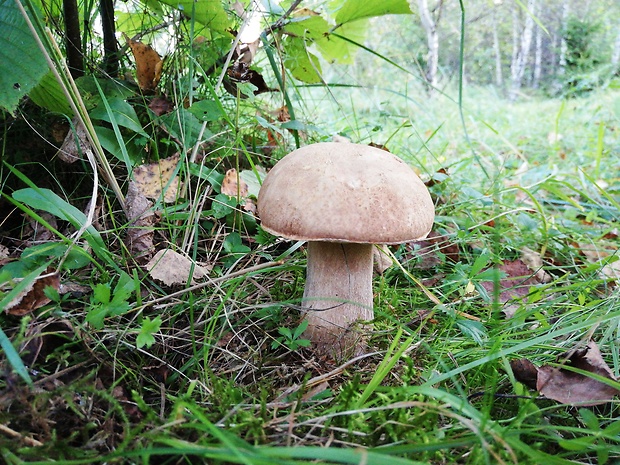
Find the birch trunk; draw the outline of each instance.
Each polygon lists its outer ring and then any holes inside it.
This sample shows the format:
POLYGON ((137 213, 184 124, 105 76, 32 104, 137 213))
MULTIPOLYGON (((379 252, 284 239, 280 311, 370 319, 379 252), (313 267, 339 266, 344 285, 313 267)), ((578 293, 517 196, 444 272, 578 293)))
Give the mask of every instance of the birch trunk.
MULTIPOLYGON (((540 87, 540 81, 542 73, 542 59, 543 49, 542 45, 543 33, 542 29, 538 26, 536 26, 535 31, 535 46, 534 63, 534 67, 532 83, 532 87, 536 89, 540 87)), ((539 4, 534 15, 540 18, 541 8, 539 4)))
MULTIPOLYGON (((439 36, 437 27, 437 23, 432 14, 429 8, 427 0, 418 0, 418 6, 421 22, 426 34, 428 50, 425 78, 428 88, 429 95, 432 95, 437 84, 437 77, 439 53, 439 36)), ((442 1, 435 7, 440 10, 442 1)))
POLYGON ((513 61, 511 65, 511 88, 509 96, 510 100, 516 100, 518 94, 522 86, 523 79, 529 58, 533 33, 535 23, 530 13, 536 9, 537 0, 529 0, 527 6, 528 12, 523 12, 526 15, 523 28, 521 30, 520 37, 517 41, 517 52, 513 57, 513 61))
POLYGON ((497 9, 494 9, 492 16, 493 38, 493 47, 495 58, 495 82, 497 87, 502 88, 503 86, 503 79, 502 60, 500 43, 498 29, 497 13, 497 9))

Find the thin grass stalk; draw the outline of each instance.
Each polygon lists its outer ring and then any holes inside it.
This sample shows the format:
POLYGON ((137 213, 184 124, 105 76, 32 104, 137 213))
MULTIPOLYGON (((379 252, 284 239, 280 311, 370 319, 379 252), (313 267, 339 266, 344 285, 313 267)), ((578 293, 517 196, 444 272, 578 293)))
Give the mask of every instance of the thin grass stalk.
MULTIPOLYGON (((28 26, 39 48, 67 99, 76 117, 86 130, 87 136, 95 152, 95 158, 87 150, 87 156, 94 172, 96 188, 94 190, 89 216, 91 220, 94 213, 94 201, 98 187, 97 173, 100 168, 105 179, 112 189, 125 212, 125 199, 99 141, 80 93, 62 57, 62 54, 50 30, 42 25, 37 15, 33 14, 36 26, 31 21, 20 0, 15 0, 16 4, 28 26), (38 29, 45 40, 47 48, 37 30, 38 29), (55 57, 50 56, 49 50, 53 50, 55 57)), ((25 0, 28 5, 29 10, 35 12, 35 8, 30 0, 25 0)))

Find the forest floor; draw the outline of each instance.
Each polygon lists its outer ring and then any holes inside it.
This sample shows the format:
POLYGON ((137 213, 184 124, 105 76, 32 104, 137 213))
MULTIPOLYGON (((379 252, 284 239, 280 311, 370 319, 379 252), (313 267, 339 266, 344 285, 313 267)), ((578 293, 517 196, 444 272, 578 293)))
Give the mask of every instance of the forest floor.
MULTIPOLYGON (((304 285, 305 246, 271 237, 229 205, 214 204, 195 222, 189 206, 165 207, 157 215, 154 242, 159 251, 190 243, 193 283, 170 275, 177 265, 169 265, 162 276, 144 270, 125 243, 129 228, 108 196, 97 199, 92 229, 85 231, 79 248, 70 246, 78 219, 86 216, 90 177, 46 168, 54 182, 44 181, 35 156, 3 167, 2 233, 0 338, 5 353, 0 359, 0 456, 6 464, 180 463, 228 463, 255 464, 348 463, 352 464, 611 463, 620 459, 618 403, 620 364, 619 224, 620 212, 620 92, 611 90, 568 101, 530 99, 511 104, 481 89, 464 102, 465 118, 438 103, 405 123, 360 107, 353 130, 338 126, 339 114, 331 112, 335 127, 349 138, 388 142, 388 148, 416 167, 436 202, 436 222, 428 239, 391 248, 395 263, 374 278, 375 314, 365 354, 345 360, 318 355, 301 333, 299 305, 304 285)), ((217 196, 227 195, 224 165, 216 173, 190 172, 217 187, 217 196)), ((39 148, 24 129, 19 140, 6 140, 38 153, 39 148)), ((246 179, 250 199, 259 182, 246 179)))

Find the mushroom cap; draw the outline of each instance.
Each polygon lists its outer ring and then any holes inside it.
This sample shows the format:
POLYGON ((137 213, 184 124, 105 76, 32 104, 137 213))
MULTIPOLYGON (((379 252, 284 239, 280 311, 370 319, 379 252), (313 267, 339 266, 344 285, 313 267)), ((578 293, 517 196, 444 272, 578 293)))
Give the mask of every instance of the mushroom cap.
POLYGON ((434 206, 427 188, 414 171, 403 161, 389 152, 366 145, 335 143, 317 143, 295 150, 280 160, 266 176, 258 195, 258 210, 263 229, 272 234, 294 240, 386 244, 397 244, 424 238, 431 229, 434 219, 434 206))

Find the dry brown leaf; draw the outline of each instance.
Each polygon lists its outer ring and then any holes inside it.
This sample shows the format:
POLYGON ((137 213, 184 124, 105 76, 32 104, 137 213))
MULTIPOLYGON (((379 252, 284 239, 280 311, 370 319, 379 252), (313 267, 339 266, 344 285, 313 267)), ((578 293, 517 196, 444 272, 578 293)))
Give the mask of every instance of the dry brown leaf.
MULTIPOLYGON (((614 396, 620 393, 617 389, 588 376, 577 373, 564 368, 558 368, 545 365, 538 369, 537 388, 542 395, 566 404, 579 404, 585 406, 602 404, 612 400, 614 396)), ((595 342, 591 341, 585 348, 572 351, 559 357, 561 362, 565 365, 589 372, 611 380, 616 380, 611 370, 603 359, 599 349, 595 342)))
POLYGON ((125 39, 133 54, 136 62, 136 74, 139 87, 143 91, 151 92, 155 90, 160 80, 163 62, 159 55, 150 45, 137 41, 131 39, 124 34, 125 39))
MULTIPOLYGON (((590 263, 598 263, 613 255, 619 254, 617 245, 608 241, 599 240, 596 244, 592 243, 576 243, 580 251, 590 263)), ((620 260, 609 261, 600 268, 600 274, 604 277, 617 279, 620 278, 620 260)))
POLYGON ((373 247, 373 267, 374 271, 378 274, 383 274, 386 270, 392 266, 392 260, 390 256, 388 246, 386 245, 378 245, 375 247, 373 247))
MULTIPOLYGON (((522 301, 528 295, 530 287, 540 283, 534 276, 526 264, 521 260, 518 259, 513 261, 506 261, 497 269, 505 275, 499 281, 499 303, 506 306, 503 310, 507 317, 511 318, 519 307, 517 304, 504 305, 515 300, 522 301)), ((494 290, 494 283, 489 281, 485 281, 480 284, 491 295, 494 290)))
POLYGON ((166 203, 173 203, 177 198, 179 190, 179 180, 177 176, 172 178, 181 157, 177 154, 165 159, 160 160, 159 162, 139 166, 133 169, 133 179, 137 188, 146 198, 155 199, 159 199, 163 189, 166 189, 163 199, 166 203))
MULTIPOLYGON (((226 78, 224 81, 224 87, 233 96, 237 97, 237 85, 240 83, 249 83, 256 87, 252 94, 256 95, 267 92, 273 92, 278 91, 278 89, 269 87, 261 74, 257 71, 251 69, 247 63, 240 62, 236 62, 228 68, 226 72, 226 78)), ((242 94, 238 96, 243 99, 247 98, 247 95, 242 94)))
POLYGON ((58 291, 60 284, 59 274, 51 272, 54 270, 48 269, 45 276, 37 279, 19 295, 5 306, 5 311, 9 314, 17 316, 22 316, 32 312, 37 309, 47 304, 52 301, 45 295, 44 291, 47 286, 51 286, 58 291))
POLYGON ((87 137, 86 131, 83 125, 74 117, 72 126, 75 130, 70 129, 64 138, 63 143, 56 155, 63 161, 70 164, 82 158, 83 154, 88 150, 92 151, 91 145, 87 137), (76 141, 76 135, 77 137, 77 144, 76 141))
POLYGON ((227 171, 221 184, 221 193, 227 195, 231 197, 239 198, 243 198, 247 197, 249 192, 247 183, 241 179, 236 170, 237 169, 232 168, 227 171))
POLYGON ((613 387, 589 376, 577 373, 564 367, 570 367, 594 374, 613 381, 617 380, 604 360, 596 343, 591 340, 585 348, 573 350, 558 357, 558 361, 563 367, 545 365, 537 368, 531 362, 526 359, 511 361, 511 367, 516 379, 531 388, 538 390, 541 395, 565 404, 573 405, 588 406, 598 405, 611 401, 620 391, 613 387))
POLYGON ((156 222, 155 212, 151 209, 153 204, 146 197, 138 187, 135 181, 130 181, 126 198, 127 216, 129 223, 127 231, 126 242, 129 251, 139 265, 146 264, 151 258, 153 253, 154 243, 153 245, 154 231, 153 226, 156 222))
POLYGON ((157 96, 152 99, 147 107, 155 114, 159 116, 166 114, 170 112, 174 109, 174 103, 169 100, 165 97, 161 96, 157 96))
MULTIPOLYGON (((192 261, 188 258, 173 250, 167 249, 158 251, 155 255, 149 262, 146 267, 152 277, 160 281, 167 286, 183 285, 187 284, 192 265, 192 261)), ((194 284, 196 279, 200 279, 204 277, 208 274, 208 268, 195 263, 191 283, 194 284)))
POLYGON ((524 247, 520 250, 521 254, 521 259, 527 266, 531 271, 535 273, 536 278, 542 283, 550 283, 553 279, 550 274, 543 270, 543 262, 540 253, 536 252, 532 250, 527 247, 524 247))
MULTIPOLYGON (((50 230, 42 223, 38 222, 36 219, 28 217, 28 227, 24 228, 24 232, 22 234, 22 238, 28 238, 28 243, 40 243, 53 241, 56 237, 54 233, 50 230)), ((40 216, 52 229, 58 229, 58 226, 56 217, 46 212, 40 212, 40 216)))
POLYGON ((436 231, 431 231, 426 238, 420 241, 411 242, 406 244, 406 248, 411 251, 413 256, 420 259, 416 267, 422 269, 430 269, 435 268, 443 262, 438 253, 441 253, 449 261, 455 263, 460 261, 460 253, 458 245, 451 241, 450 237, 438 234, 436 231))

